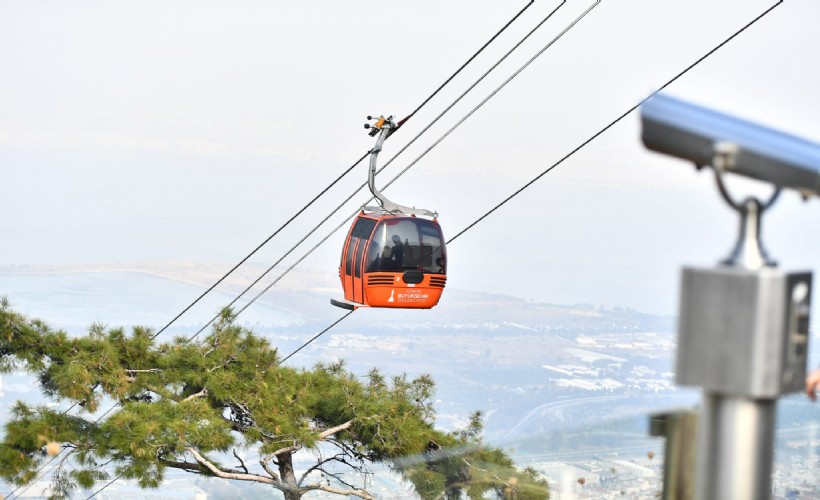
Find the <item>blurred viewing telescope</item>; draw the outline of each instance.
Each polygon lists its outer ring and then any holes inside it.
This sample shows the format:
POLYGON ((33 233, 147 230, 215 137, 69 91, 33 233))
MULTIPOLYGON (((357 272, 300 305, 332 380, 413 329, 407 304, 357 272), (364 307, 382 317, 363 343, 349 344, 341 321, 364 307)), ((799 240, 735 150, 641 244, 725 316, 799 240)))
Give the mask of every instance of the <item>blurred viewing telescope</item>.
POLYGON ((697 167, 712 166, 722 171, 735 173, 770 183, 779 188, 789 188, 799 191, 803 196, 820 195, 820 145, 795 136, 658 93, 641 106, 642 130, 642 141, 648 149, 693 161, 697 167), (724 157, 721 165, 715 165, 715 158, 724 157))
MULTIPOLYGON (((786 273, 778 269, 775 262, 768 257, 760 241, 762 215, 774 203, 783 187, 797 190, 805 196, 820 195, 820 145, 781 132, 660 94, 642 103, 642 139, 646 148, 694 162, 697 167, 712 166, 721 196, 740 215, 739 235, 730 256, 714 268, 684 267, 681 282, 675 379, 679 385, 700 387, 704 392, 699 412, 695 491, 692 497, 701 500, 769 500, 772 496, 772 470, 777 398, 802 389, 808 356, 812 279, 811 272, 786 273), (773 184, 775 190, 766 203, 752 196, 737 202, 729 193, 723 179, 727 171, 773 184)), ((665 494, 672 490, 665 485, 665 494)))

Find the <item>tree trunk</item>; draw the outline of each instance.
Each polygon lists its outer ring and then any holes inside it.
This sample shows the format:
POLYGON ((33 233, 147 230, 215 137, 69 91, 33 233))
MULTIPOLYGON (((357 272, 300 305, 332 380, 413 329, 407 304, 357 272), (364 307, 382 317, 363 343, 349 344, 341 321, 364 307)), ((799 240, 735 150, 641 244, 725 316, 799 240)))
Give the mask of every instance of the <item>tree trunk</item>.
POLYGON ((293 468, 292 453, 285 453, 277 457, 277 458, 281 481, 286 485, 288 489, 283 491, 285 500, 300 500, 302 496, 302 493, 297 483, 293 468))

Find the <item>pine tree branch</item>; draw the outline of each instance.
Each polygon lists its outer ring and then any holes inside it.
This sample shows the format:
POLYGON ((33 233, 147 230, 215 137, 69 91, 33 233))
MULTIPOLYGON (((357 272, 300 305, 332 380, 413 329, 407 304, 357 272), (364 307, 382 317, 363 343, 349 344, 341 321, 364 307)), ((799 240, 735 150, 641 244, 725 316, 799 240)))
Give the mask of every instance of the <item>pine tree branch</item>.
POLYGON ((244 481, 265 483, 281 489, 282 485, 279 481, 266 477, 254 474, 248 474, 235 471, 227 472, 210 462, 195 449, 191 447, 186 447, 186 451, 192 454, 198 463, 208 469, 211 473, 220 478, 244 481))
POLYGON ((328 473, 322 469, 322 466, 327 463, 333 461, 337 461, 339 456, 345 456, 341 453, 329 458, 320 459, 317 463, 309 468, 303 473, 298 481, 300 487, 309 474, 315 470, 317 470, 329 475, 336 477, 335 475, 328 473))
POLYGON ((260 463, 265 472, 269 474, 275 481, 279 482, 279 477, 277 473, 271 469, 268 463, 272 458, 271 454, 260 458, 260 463))
POLYGON ((285 453, 291 453, 299 450, 303 447, 300 445, 295 445, 293 446, 288 447, 280 449, 279 449, 269 455, 272 458, 276 456, 281 455, 285 453))
POLYGON ((210 475, 209 470, 202 465, 198 463, 182 462, 159 458, 158 462, 167 467, 185 470, 191 472, 207 475, 210 475))
POLYGON ((348 429, 353 423, 356 419, 351 419, 351 420, 332 428, 326 430, 319 434, 318 438, 321 440, 325 440, 326 438, 339 432, 348 429))
POLYGON ((247 473, 249 472, 243 461, 237 454, 234 448, 232 451, 232 452, 235 458, 237 458, 237 460, 239 460, 241 466, 245 473, 247 473))
POLYGON ((203 389, 196 393, 189 396, 182 400, 182 402, 186 402, 193 399, 200 397, 204 397, 208 395, 208 391, 206 387, 203 387, 203 389))
POLYGON ((337 488, 327 485, 316 484, 309 486, 303 488, 307 491, 314 490, 318 490, 339 495, 355 496, 367 500, 377 500, 377 498, 371 495, 368 491, 361 489, 345 489, 337 488))
MULTIPOLYGON (((340 477, 341 473, 339 474, 331 473, 321 468, 316 468, 315 470, 319 471, 328 476, 333 478, 340 483, 347 487, 351 489, 358 489, 353 485, 345 481, 340 477)), ((317 483, 317 485, 321 485, 321 483, 317 483)), ((301 481, 300 484, 301 486, 301 481)))
POLYGON ((373 462, 374 458, 366 454, 360 452, 356 448, 336 439, 327 439, 326 442, 331 444, 335 446, 341 450, 345 454, 352 457, 361 462, 369 460, 373 462))

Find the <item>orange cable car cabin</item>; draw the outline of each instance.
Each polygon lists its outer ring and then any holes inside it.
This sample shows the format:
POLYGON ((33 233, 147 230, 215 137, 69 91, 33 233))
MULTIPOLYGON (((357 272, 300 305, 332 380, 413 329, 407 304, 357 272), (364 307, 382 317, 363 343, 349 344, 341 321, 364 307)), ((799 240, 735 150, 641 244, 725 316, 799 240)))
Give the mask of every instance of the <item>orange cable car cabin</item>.
POLYGON ((339 271, 344 293, 344 302, 332 300, 334 305, 351 309, 361 306, 430 309, 438 303, 446 282, 446 249, 441 229, 437 221, 413 216, 395 215, 383 215, 362 211, 351 226, 343 249, 339 271))
POLYGON ((387 199, 375 186, 376 159, 383 142, 397 127, 391 118, 379 117, 370 135, 380 134, 377 143, 371 151, 368 185, 375 198, 379 201, 381 207, 364 207, 352 223, 342 250, 339 274, 344 292, 344 300, 330 299, 333 305, 351 310, 361 307, 376 307, 428 309, 437 305, 446 283, 446 251, 444 237, 435 212, 396 204, 387 199), (433 217, 428 219, 420 216, 433 217))

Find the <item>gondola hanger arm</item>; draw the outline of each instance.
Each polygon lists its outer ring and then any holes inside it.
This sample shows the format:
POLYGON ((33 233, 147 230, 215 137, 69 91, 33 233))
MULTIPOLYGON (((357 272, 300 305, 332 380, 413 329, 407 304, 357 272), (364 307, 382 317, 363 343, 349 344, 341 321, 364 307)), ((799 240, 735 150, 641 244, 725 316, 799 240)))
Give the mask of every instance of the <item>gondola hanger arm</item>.
POLYGON ((398 128, 392 115, 387 117, 381 115, 377 118, 368 115, 368 120, 375 120, 374 124, 365 124, 365 129, 370 129, 369 135, 374 136, 378 135, 376 143, 370 152, 370 160, 368 180, 368 187, 381 206, 381 210, 385 213, 411 215, 420 215, 430 217, 437 217, 437 213, 429 210, 406 206, 395 203, 386 198, 375 186, 375 176, 377 169, 377 162, 378 154, 382 151, 382 146, 387 137, 398 128))

